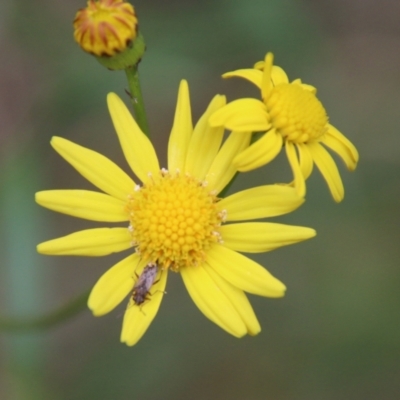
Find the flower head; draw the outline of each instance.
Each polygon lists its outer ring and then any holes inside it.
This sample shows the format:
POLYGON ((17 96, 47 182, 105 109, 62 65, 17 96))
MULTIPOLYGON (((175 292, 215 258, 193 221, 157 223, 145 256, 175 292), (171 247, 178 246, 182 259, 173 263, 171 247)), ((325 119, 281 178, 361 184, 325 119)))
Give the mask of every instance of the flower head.
POLYGON ((333 126, 329 123, 327 114, 322 104, 316 96, 316 89, 309 85, 302 83, 300 79, 289 82, 287 75, 281 68, 273 65, 273 54, 267 53, 264 62, 258 62, 253 69, 244 69, 226 73, 224 77, 240 77, 248 80, 257 86, 261 92, 261 100, 251 99, 240 99, 232 102, 214 113, 209 120, 212 127, 223 126, 229 129, 237 131, 266 132, 264 136, 246 149, 233 160, 239 171, 248 171, 266 164, 275 158, 284 146, 294 177, 293 184, 300 196, 304 196, 306 191, 305 180, 310 176, 314 162, 324 177, 335 201, 340 202, 344 196, 344 188, 336 164, 324 146, 328 147, 341 157, 349 170, 355 170, 358 160, 358 152, 352 143, 333 126))
POLYGON ((44 207, 73 216, 103 222, 125 222, 125 227, 88 229, 42 243, 38 247, 39 253, 57 255, 101 256, 129 249, 134 252, 105 272, 95 285, 87 302, 94 315, 101 316, 115 308, 126 296, 130 295, 129 304, 124 316, 121 341, 131 346, 140 339, 157 313, 163 296, 169 271, 179 272, 187 289, 194 302, 209 319, 236 337, 240 337, 248 333, 255 336, 260 330, 259 323, 244 292, 270 297, 284 296, 285 286, 260 265, 238 252, 254 253, 267 251, 313 237, 316 233, 313 229, 251 220, 285 214, 297 208, 303 201, 291 187, 274 185, 251 188, 222 199, 217 196, 231 180, 236 172, 231 160, 249 145, 251 133, 233 133, 223 142, 223 127, 211 128, 207 122, 211 114, 225 105, 225 97, 216 95, 194 128, 192 124, 188 86, 184 80, 180 86, 174 122, 168 145, 168 169, 161 169, 154 149, 150 141, 142 132, 120 98, 112 93, 108 95, 109 110, 125 156, 132 170, 141 183, 136 182, 106 157, 59 137, 52 138, 51 143, 55 150, 102 192, 79 190, 53 190, 36 193, 36 201, 44 207))
POLYGON ((88 0, 87 7, 78 11, 74 21, 74 37, 83 50, 97 56, 113 56, 125 50, 136 37, 137 33, 138 21, 132 5, 122 0, 88 0))

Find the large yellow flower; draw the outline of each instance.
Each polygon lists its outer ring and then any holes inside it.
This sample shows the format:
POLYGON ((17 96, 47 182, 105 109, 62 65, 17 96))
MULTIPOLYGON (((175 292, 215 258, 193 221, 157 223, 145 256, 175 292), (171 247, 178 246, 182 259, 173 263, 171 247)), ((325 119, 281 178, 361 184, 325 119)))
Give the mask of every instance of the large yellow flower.
MULTIPOLYGON (((260 331, 259 323, 244 292, 270 297, 282 297, 286 287, 260 265, 238 252, 254 253, 267 251, 313 237, 315 233, 314 229, 263 222, 236 222, 285 214, 297 208, 303 201, 291 187, 274 185, 251 188, 222 199, 216 197, 230 181, 236 172, 231 160, 249 145, 251 133, 232 133, 223 144, 223 128, 210 128, 208 121, 210 115, 225 105, 225 97, 216 95, 193 129, 187 81, 181 81, 174 121, 168 147, 168 170, 161 169, 154 149, 149 139, 144 135, 119 97, 112 93, 108 95, 109 110, 125 156, 132 170, 141 183, 137 183, 106 157, 62 138, 54 137, 51 142, 55 150, 103 193, 83 190, 53 190, 36 193, 36 201, 44 207, 76 217, 103 222, 125 222, 125 227, 88 229, 39 244, 38 251, 43 254, 64 255, 100 256, 129 249, 133 250, 132 254, 110 268, 95 285, 89 297, 88 306, 97 317, 112 311, 128 294, 133 294, 124 316, 121 341, 132 346, 140 339, 155 316, 162 300, 169 270, 179 272, 190 295, 201 311, 211 320, 234 336, 241 337, 247 333, 254 335, 260 331), (158 267, 157 277, 145 282, 151 289, 138 294, 147 298, 142 305, 134 299, 138 292, 136 283, 146 265, 156 263, 158 267)), ((155 271, 154 264, 147 272, 155 271)))
POLYGON ((332 125, 328 121, 328 117, 323 106, 316 96, 316 88, 302 83, 300 79, 289 82, 287 75, 281 68, 273 65, 273 55, 268 52, 264 62, 257 63, 253 69, 242 69, 224 74, 223 78, 238 77, 247 79, 260 89, 262 101, 249 98, 236 100, 228 104, 217 111, 211 116, 210 123, 212 127, 223 126, 236 132, 267 132, 260 139, 246 149, 233 160, 239 171, 249 171, 266 164, 275 158, 284 146, 294 177, 293 184, 300 196, 304 196, 306 192, 305 181, 310 175, 315 163, 325 179, 335 201, 340 202, 344 196, 344 188, 336 164, 324 146, 328 147, 341 157, 349 170, 355 170, 358 160, 358 152, 352 143, 332 125))

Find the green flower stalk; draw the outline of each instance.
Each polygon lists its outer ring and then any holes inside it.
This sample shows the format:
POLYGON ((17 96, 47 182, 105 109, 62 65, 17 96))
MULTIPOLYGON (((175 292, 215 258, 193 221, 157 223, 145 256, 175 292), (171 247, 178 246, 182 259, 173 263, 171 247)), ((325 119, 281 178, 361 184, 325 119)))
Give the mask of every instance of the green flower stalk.
POLYGON ((139 32, 138 25, 138 20, 132 5, 122 0, 89 0, 86 8, 79 10, 76 15, 74 22, 74 38, 83 50, 94 56, 102 65, 110 70, 125 70, 129 87, 129 92, 137 121, 143 132, 148 136, 149 131, 140 85, 138 70, 138 65, 145 51, 146 46, 143 37, 139 32))

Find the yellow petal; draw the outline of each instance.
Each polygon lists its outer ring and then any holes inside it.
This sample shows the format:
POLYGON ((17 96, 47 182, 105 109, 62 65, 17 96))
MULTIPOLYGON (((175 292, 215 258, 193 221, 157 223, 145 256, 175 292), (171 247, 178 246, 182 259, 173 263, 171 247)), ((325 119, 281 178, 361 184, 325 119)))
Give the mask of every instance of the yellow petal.
POLYGON ((224 246, 232 250, 249 253, 255 253, 271 251, 277 248, 299 242, 310 238, 316 235, 315 229, 304 227, 273 223, 253 222, 255 223, 244 223, 223 225, 220 229, 220 233, 223 239, 224 246))
POLYGON ((314 86, 307 84, 303 83, 299 78, 292 81, 291 84, 296 84, 302 87, 302 89, 303 89, 310 92, 315 95, 317 94, 317 90, 314 86))
POLYGON ((152 287, 150 291, 151 295, 151 298, 141 305, 137 305, 133 303, 132 299, 131 299, 125 312, 121 334, 121 342, 125 343, 129 346, 132 346, 136 344, 147 330, 150 324, 155 317, 158 311, 165 292, 168 272, 165 270, 161 272, 159 280, 152 287))
POLYGON ((242 319, 231 302, 221 290, 219 286, 201 265, 196 267, 187 267, 180 270, 183 281, 192 299, 203 314, 212 321, 226 331, 236 337, 242 337, 247 333, 247 329, 242 319))
POLYGON ((175 173, 177 170, 184 171, 184 166, 191 136, 193 131, 190 100, 188 84, 186 80, 182 80, 179 87, 178 96, 175 114, 174 121, 168 144, 168 168, 170 172, 175 173))
POLYGON ((132 238, 127 228, 96 228, 81 231, 62 237, 41 243, 37 247, 37 251, 42 254, 55 255, 96 256, 103 256, 122 251, 132 247, 132 238))
POLYGON ((116 264, 104 273, 94 286, 90 294, 88 301, 88 306, 95 316, 101 316, 111 311, 124 299, 133 288, 136 278, 135 269, 140 261, 140 256, 137 254, 132 254, 116 264))
POLYGON ((274 58, 272 53, 267 53, 264 60, 265 61, 264 66, 262 81, 261 94, 262 99, 264 100, 268 98, 270 94, 273 87, 273 83, 271 79, 271 76, 273 64, 273 58, 274 58))
POLYGON ((298 195, 301 197, 304 197, 306 193, 305 179, 302 173, 299 162, 296 152, 295 146, 291 141, 286 141, 285 148, 288 160, 294 176, 294 186, 298 195))
POLYGON ((206 262, 222 277, 236 287, 246 292, 267 297, 281 297, 284 295, 286 288, 284 284, 270 274, 267 270, 257 263, 239 253, 229 249, 219 244, 215 244, 207 251, 207 258, 206 262))
POLYGON ((255 85, 260 89, 261 89, 262 76, 263 76, 262 72, 256 69, 240 69, 238 70, 226 73, 221 76, 224 78, 229 78, 236 77, 243 78, 249 81, 255 85))
POLYGON ((239 289, 232 285, 215 272, 212 267, 204 264, 203 269, 204 267, 210 276, 230 301, 242 319, 247 328, 248 333, 253 336, 259 333, 261 330, 259 323, 251 305, 247 297, 243 291, 239 289))
POLYGON ((334 161, 330 155, 327 151, 320 143, 315 142, 308 144, 310 151, 314 161, 324 178, 326 182, 335 201, 339 202, 343 199, 344 195, 344 189, 342 181, 338 170, 336 165, 334 161))
POLYGON ((281 84, 285 84, 289 83, 289 80, 287 75, 283 69, 281 67, 277 66, 273 65, 275 66, 272 66, 271 75, 271 79, 274 86, 280 85, 281 84))
POLYGON ((143 182, 147 180, 149 174, 157 175, 160 169, 156 153, 152 144, 146 135, 142 132, 129 111, 121 99, 114 93, 109 93, 107 99, 109 111, 123 151, 126 159, 131 168, 138 178, 143 182))
POLYGON ((312 172, 314 163, 311 155, 309 150, 307 146, 307 144, 302 143, 298 143, 296 146, 299 153, 299 157, 300 161, 299 163, 302 175, 303 175, 304 180, 308 179, 312 172))
POLYGON ((231 131, 245 132, 250 131, 265 131, 271 127, 265 104, 261 101, 256 99, 246 98, 233 101, 228 104, 217 111, 210 117, 209 122, 212 127, 224 126, 231 131))
POLYGON ((359 159, 359 155, 357 150, 353 144, 340 132, 336 128, 331 125, 330 124, 328 130, 322 143, 327 146, 338 154, 343 160, 345 164, 350 171, 353 171, 356 167, 359 159))
POLYGON ((299 207, 305 200, 298 196, 294 188, 280 185, 266 185, 242 191, 229 196, 221 200, 218 204, 219 210, 227 210, 227 221, 248 220, 276 216, 288 213, 299 207))
POLYGON ((251 137, 251 133, 237 132, 232 132, 224 143, 222 147, 215 158, 206 175, 205 180, 207 182, 209 190, 218 193, 229 183, 237 171, 232 162, 236 155, 246 148, 249 145, 251 137))
POLYGON ((101 193, 83 190, 51 190, 47 191, 40 191, 35 194, 35 199, 38 204, 54 211, 70 215, 76 217, 90 220, 106 222, 120 222, 128 220, 128 216, 125 210, 126 203, 108 195, 101 193))
POLYGON ((135 185, 134 181, 122 170, 115 164, 106 157, 96 152, 76 144, 60 137, 52 137, 51 144, 56 151, 77 170, 80 174, 97 187, 106 193, 120 200, 126 201, 129 193, 131 193, 135 185))
POLYGON ((210 103, 207 109, 195 126, 189 145, 185 165, 185 172, 186 172, 200 180, 203 180, 213 161, 221 145, 224 132, 224 127, 211 128, 208 122, 210 115, 222 107, 226 104, 226 96, 216 95, 210 103))
POLYGON ((283 141, 282 136, 273 129, 272 129, 263 136, 257 141, 247 148, 236 157, 233 162, 237 169, 242 172, 253 170, 267 164, 277 156, 281 150, 283 141))

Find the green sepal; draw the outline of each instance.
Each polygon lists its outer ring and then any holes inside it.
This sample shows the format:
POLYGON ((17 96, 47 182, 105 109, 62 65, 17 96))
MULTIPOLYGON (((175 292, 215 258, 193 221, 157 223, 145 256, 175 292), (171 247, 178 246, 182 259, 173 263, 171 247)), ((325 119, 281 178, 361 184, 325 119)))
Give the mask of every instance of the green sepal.
POLYGON ((124 51, 113 56, 95 56, 96 59, 105 67, 111 70, 123 70, 129 67, 137 65, 140 61, 145 51, 146 47, 143 36, 139 32, 135 39, 124 51))

